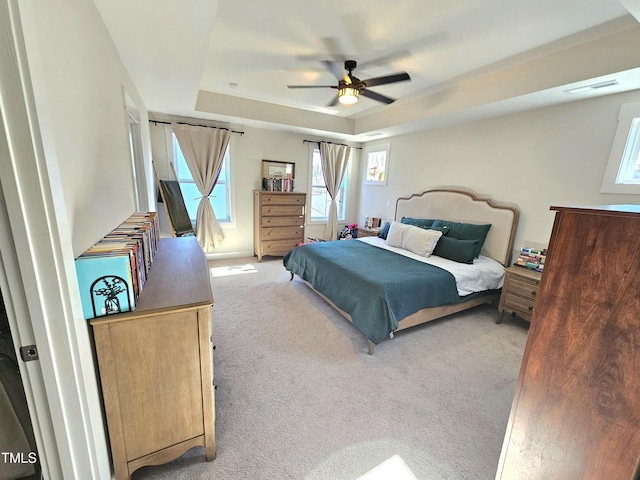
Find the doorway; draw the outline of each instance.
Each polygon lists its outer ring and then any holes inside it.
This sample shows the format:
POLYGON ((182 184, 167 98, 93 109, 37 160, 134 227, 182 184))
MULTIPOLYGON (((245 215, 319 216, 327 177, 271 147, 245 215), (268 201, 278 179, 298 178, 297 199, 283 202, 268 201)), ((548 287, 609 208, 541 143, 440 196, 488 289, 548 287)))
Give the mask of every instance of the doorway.
POLYGON ((0 289, 0 480, 15 479, 36 480, 41 478, 41 471, 34 433, 24 388, 18 365, 19 361, 12 337, 7 310, 2 292, 0 289))

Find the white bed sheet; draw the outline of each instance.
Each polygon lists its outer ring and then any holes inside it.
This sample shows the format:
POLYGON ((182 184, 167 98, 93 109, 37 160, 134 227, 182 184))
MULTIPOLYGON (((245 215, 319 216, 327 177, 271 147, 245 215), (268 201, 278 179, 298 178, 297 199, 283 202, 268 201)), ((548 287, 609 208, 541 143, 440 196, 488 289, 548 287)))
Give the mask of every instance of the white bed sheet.
POLYGON ((498 262, 488 257, 481 255, 475 259, 473 264, 466 264, 457 262, 433 255, 429 257, 423 257, 401 248, 389 246, 385 243, 384 239, 376 237, 364 237, 356 239, 377 247, 386 249, 422 262, 430 264, 444 269, 450 272, 455 278, 459 296, 464 296, 480 291, 502 288, 504 279, 504 267, 498 262))

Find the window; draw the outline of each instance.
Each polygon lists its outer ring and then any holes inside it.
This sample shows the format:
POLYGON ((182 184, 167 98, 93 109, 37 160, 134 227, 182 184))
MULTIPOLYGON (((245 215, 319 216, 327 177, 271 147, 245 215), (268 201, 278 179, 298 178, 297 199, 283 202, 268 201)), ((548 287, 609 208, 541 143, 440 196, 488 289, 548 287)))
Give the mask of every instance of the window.
MULTIPOLYGON (((328 220, 331 198, 328 193, 323 175, 319 148, 314 148, 311 152, 312 159, 311 160, 312 165, 311 172, 311 210, 310 220, 317 221, 328 220)), ((345 221, 346 203, 346 189, 348 172, 346 172, 343 179, 337 198, 338 221, 345 221)))
POLYGON ((606 171, 601 190, 602 193, 617 193, 640 194, 640 101, 622 105, 618 119, 618 124, 606 171))
MULTIPOLYGON (((173 135, 173 144, 176 174, 179 182, 186 207, 191 220, 195 223, 198 205, 202 196, 199 192, 187 165, 175 135, 173 135)), ((220 222, 231 222, 230 205, 230 182, 229 175, 230 169, 229 165, 230 159, 229 146, 225 153, 223 165, 217 182, 209 198, 216 215, 216 219, 220 222)))
POLYGON ((387 184, 390 144, 383 144, 366 148, 366 163, 364 184, 375 185, 385 185, 387 184))
POLYGON ((640 184, 640 116, 632 120, 621 164, 616 179, 616 184, 640 184))
POLYGON ((142 143, 142 138, 140 124, 140 115, 135 103, 123 87, 123 94, 127 119, 129 126, 129 140, 132 166, 133 182, 136 209, 139 211, 144 211, 148 210, 148 200, 142 143))

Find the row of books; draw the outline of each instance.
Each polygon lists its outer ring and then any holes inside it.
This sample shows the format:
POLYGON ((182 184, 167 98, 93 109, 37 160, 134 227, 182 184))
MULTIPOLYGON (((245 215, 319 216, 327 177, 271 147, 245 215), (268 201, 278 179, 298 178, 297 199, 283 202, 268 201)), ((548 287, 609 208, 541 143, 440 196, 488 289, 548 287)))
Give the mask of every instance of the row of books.
POLYGON ((262 187, 264 191, 269 191, 294 192, 294 178, 268 177, 270 178, 263 178, 262 183, 262 187))
POLYGON ((380 228, 382 225, 382 218, 380 217, 366 217, 365 220, 365 227, 368 228, 380 228))
POLYGON ((138 298, 146 282, 148 273, 155 256, 159 240, 159 226, 156 212, 137 212, 76 258, 75 263, 84 317, 86 319, 134 310, 138 298))
POLYGON ((516 261, 515 264, 520 266, 542 272, 544 268, 545 258, 546 260, 547 249, 537 249, 526 247, 522 248, 516 261))

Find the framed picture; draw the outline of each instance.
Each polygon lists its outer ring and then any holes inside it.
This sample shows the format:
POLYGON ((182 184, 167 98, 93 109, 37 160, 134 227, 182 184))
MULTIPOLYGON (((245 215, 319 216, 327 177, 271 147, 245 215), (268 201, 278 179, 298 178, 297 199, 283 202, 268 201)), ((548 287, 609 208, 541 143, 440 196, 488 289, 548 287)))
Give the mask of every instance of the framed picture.
POLYGON ((382 144, 379 145, 367 147, 365 151, 365 158, 366 162, 365 167, 365 173, 364 184, 371 185, 386 185, 389 168, 389 158, 390 144, 382 144))
POLYGON ((263 178, 291 179, 295 178, 295 164, 293 163, 282 162, 267 160, 262 160, 263 178))
POLYGON ((263 190, 269 191, 294 192, 295 163, 281 162, 267 160, 262 160, 262 184, 263 190))

